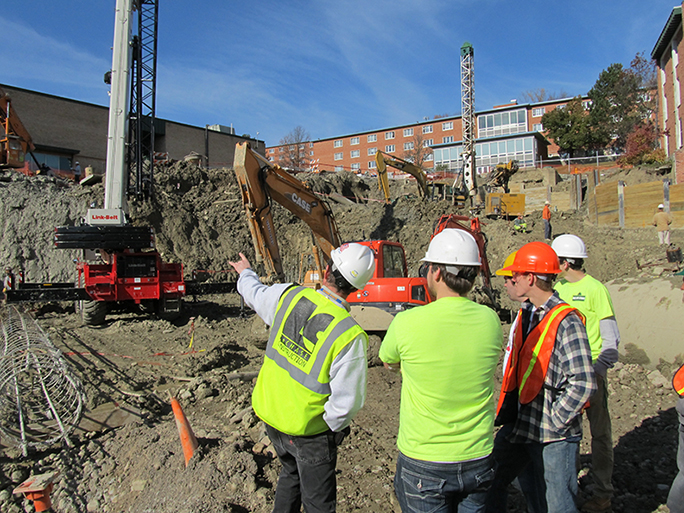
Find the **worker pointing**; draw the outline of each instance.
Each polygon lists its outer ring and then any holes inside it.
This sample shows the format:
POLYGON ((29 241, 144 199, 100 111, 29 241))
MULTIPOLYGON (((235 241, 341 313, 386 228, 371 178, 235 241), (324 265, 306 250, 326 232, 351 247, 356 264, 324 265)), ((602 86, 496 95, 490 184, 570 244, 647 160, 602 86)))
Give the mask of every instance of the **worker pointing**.
POLYGON ((264 360, 252 396, 253 411, 264 423, 282 465, 275 496, 274 512, 289 512, 300 511, 302 504, 307 512, 333 512, 336 507, 336 476, 337 448, 349 431, 349 424, 365 402, 368 336, 349 314, 350 307, 344 298, 353 291, 363 288, 374 273, 375 261, 372 250, 366 246, 350 242, 333 250, 324 274, 322 288, 318 291, 289 283, 267 286, 261 283, 244 255, 240 252, 240 261, 229 263, 239 274, 237 289, 246 302, 271 329, 264 360))
POLYGON ((464 230, 446 229, 434 236, 424 258, 428 290, 435 301, 397 314, 390 326, 380 348, 379 356, 389 370, 401 368, 402 376, 397 468, 394 483, 396 495, 403 511, 482 511, 488 488, 494 473, 492 456, 494 413, 494 375, 501 352, 503 339, 499 320, 493 309, 473 302, 467 296, 481 267, 481 258, 475 238, 464 230), (450 505, 448 510, 439 506, 450 505))

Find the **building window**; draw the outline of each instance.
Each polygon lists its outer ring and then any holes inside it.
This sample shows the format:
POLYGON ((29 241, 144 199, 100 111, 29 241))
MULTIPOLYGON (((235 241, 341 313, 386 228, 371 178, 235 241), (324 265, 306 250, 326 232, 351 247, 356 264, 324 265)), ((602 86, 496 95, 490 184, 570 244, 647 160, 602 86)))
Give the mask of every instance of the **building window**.
POLYGON ((590 100, 585 100, 583 101, 582 102, 583 107, 585 110, 589 110, 590 109, 592 105, 592 101, 590 100))
POLYGON ((350 157, 353 158, 361 157, 360 156, 360 150, 352 150, 350 153, 350 157))
POLYGON ((409 137, 414 135, 414 131, 413 128, 408 128, 403 130, 403 136, 405 137, 409 137))
POLYGON ((427 125, 422 127, 422 133, 425 134, 432 133, 433 131, 433 126, 431 125, 427 125))
POLYGON ((385 152, 390 153, 396 152, 395 151, 395 145, 386 145, 385 148, 385 152))
POLYGON ((542 132, 543 132, 543 125, 540 123, 536 124, 533 124, 533 131, 542 132))
POLYGON ((479 138, 500 136, 527 132, 527 111, 523 109, 516 109, 518 110, 507 111, 490 114, 481 115, 477 117, 478 130, 477 137, 479 138))
POLYGON ((545 111, 545 107, 538 107, 532 109, 532 116, 535 117, 540 117, 544 115, 545 111))
POLYGON ((334 141, 334 147, 337 148, 344 146, 343 145, 343 141, 341 140, 338 140, 334 141))
POLYGON ((360 170, 360 163, 352 163, 351 166, 351 170, 353 171, 360 170))
POLYGON ((376 167, 376 162, 374 161, 369 161, 368 164, 368 168, 371 169, 375 169, 376 167))
POLYGON ((433 154, 427 154, 424 159, 426 161, 433 161, 433 154))
POLYGON ((389 132, 385 132, 385 139, 387 140, 394 139, 395 137, 395 132, 393 131, 387 131, 389 132))
POLYGON ((404 151, 414 150, 414 143, 412 142, 407 142, 403 144, 404 151))
POLYGON ((370 157, 370 155, 375 155, 377 152, 377 148, 375 147, 371 147, 373 148, 368 148, 367 153, 370 157))
POLYGON ((344 167, 342 166, 335 166, 334 169, 335 172, 340 172, 344 171, 344 167))
POLYGON ((377 140, 377 134, 371 134, 367 136, 367 142, 369 143, 376 142, 377 140))
POLYGON ((339 153, 335 153, 334 156, 334 160, 343 160, 343 153, 341 152, 339 153))
POLYGON ((358 145, 360 142, 360 138, 358 137, 352 137, 350 140, 350 144, 353 145, 358 145))
POLYGON ((423 147, 429 147, 433 145, 434 141, 433 139, 426 139, 424 140, 423 141, 423 147))
POLYGON ((313 156, 314 155, 314 151, 313 150, 309 152, 310 156, 313 156))
POLYGON ((270 154, 273 154, 274 153, 274 149, 272 148, 270 148, 269 151, 270 154))
POLYGON ((442 130, 452 130, 453 128, 453 122, 446 122, 442 123, 442 130))
POLYGON ((442 143, 453 143, 453 136, 445 136, 447 137, 443 137, 442 143))

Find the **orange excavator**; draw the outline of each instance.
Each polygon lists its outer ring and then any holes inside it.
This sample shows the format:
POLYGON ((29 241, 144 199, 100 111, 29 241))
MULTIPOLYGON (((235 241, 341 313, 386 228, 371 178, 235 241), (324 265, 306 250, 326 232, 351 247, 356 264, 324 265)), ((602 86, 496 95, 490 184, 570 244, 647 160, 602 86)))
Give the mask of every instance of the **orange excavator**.
POLYGON ((10 96, 0 87, 0 123, 2 131, 0 134, 0 168, 24 168, 27 154, 31 154, 36 149, 29 133, 24 126, 16 112, 12 107, 10 96))
MULTIPOLYGON (((316 243, 313 248, 319 280, 323 274, 324 266, 321 255, 328 259, 331 251, 342 243, 332 211, 327 203, 296 178, 251 149, 248 142, 236 144, 234 168, 241 189, 243 202, 258 261, 263 263, 267 273, 266 281, 284 281, 285 279, 271 207, 273 199, 311 227, 316 243)), ((374 252, 376 260, 375 274, 365 288, 349 295, 347 299, 352 308, 352 315, 366 331, 385 331, 396 313, 415 306, 426 304, 430 299, 425 278, 408 276, 408 268, 403 246, 397 242, 382 240, 356 241, 371 248, 374 252)))

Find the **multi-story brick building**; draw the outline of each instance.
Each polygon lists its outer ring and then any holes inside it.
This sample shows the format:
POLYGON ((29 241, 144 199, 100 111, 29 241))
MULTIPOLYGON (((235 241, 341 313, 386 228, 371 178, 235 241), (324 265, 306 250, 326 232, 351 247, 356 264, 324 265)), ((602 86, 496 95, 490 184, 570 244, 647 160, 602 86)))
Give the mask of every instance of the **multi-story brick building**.
MULTIPOLYGON (((461 167, 460 155, 462 148, 462 116, 453 116, 420 121, 416 123, 303 142, 299 146, 299 152, 313 168, 332 171, 374 172, 375 166, 375 153, 380 151, 404 158, 419 145, 426 147, 424 169, 429 170, 455 170, 461 167)), ((567 104, 570 98, 520 105, 516 101, 476 113, 476 164, 478 173, 483 174, 498 164, 517 159, 522 167, 531 167, 539 164, 541 160, 558 153, 558 147, 545 137, 541 119, 544 113, 567 104)), ((266 156, 273 162, 282 164, 288 152, 294 150, 293 146, 273 146, 266 148, 266 156)))
POLYGON ((658 123, 661 138, 660 142, 667 155, 674 157, 676 183, 684 183, 684 133, 682 121, 684 114, 684 108, 682 104, 682 97, 681 82, 684 77, 683 65, 679 61, 679 56, 684 50, 684 46, 682 26, 682 11, 684 4, 674 7, 651 53, 651 58, 656 61, 658 78, 658 123))

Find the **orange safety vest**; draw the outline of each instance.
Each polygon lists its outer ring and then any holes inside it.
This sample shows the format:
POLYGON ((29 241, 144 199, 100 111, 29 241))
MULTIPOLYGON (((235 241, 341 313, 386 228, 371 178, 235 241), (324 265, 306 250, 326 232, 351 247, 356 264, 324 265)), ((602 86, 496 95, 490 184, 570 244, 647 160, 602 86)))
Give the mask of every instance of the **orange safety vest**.
POLYGON ((675 390, 680 397, 684 397, 684 365, 682 365, 675 373, 673 377, 672 383, 675 390))
MULTIPOLYGON (((523 330, 522 321, 518 323, 514 334, 512 350, 504 373, 504 377, 498 405, 499 412, 506 394, 518 389, 519 393, 519 403, 524 404, 531 402, 539 393, 544 383, 553 349, 555 345, 557 331, 560 324, 565 317, 572 312, 576 313, 583 319, 578 310, 565 303, 554 306, 531 331, 523 341, 523 330)), ((520 313, 522 320, 522 309, 520 313)))

